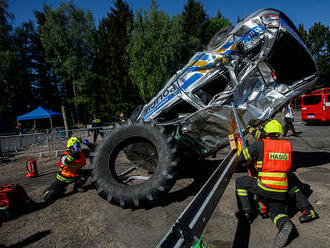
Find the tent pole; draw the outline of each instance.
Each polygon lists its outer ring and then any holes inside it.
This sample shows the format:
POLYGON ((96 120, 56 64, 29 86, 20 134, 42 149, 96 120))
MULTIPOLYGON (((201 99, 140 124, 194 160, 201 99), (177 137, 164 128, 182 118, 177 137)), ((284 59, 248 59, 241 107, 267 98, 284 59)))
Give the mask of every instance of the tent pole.
POLYGON ((53 151, 53 135, 52 128, 53 130, 52 119, 50 115, 50 123, 51 129, 50 129, 51 143, 51 148, 53 151))
POLYGON ((69 131, 66 115, 65 107, 63 104, 61 107, 62 113, 64 124, 66 136, 67 139, 69 136, 68 129, 69 131))

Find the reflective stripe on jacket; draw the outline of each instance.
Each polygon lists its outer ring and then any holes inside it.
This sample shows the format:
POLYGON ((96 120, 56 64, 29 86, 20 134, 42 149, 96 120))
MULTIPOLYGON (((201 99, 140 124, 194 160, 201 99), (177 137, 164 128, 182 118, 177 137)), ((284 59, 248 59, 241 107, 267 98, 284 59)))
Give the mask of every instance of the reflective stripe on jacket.
MULTIPOLYGON (((61 159, 59 164, 57 165, 60 167, 60 171, 59 172, 61 175, 65 177, 74 178, 76 174, 82 167, 86 165, 86 157, 84 153, 85 152, 80 152, 79 159, 77 160, 73 159, 73 161, 69 164, 62 166, 62 159, 61 159)), ((72 157, 66 150, 62 155, 62 157, 65 156, 72 158, 72 157)))
POLYGON ((262 189, 270 191, 279 192, 287 192, 288 188, 288 179, 287 174, 291 167, 291 145, 289 141, 282 140, 262 139, 264 146, 264 152, 263 161, 256 161, 255 166, 258 171, 258 184, 262 189))

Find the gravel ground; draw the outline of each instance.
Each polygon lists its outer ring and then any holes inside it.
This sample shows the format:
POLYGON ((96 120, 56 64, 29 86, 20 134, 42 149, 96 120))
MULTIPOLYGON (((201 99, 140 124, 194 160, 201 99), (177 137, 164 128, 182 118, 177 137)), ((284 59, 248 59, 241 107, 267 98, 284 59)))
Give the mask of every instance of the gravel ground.
MULTIPOLYGON (((93 188, 83 193, 71 194, 72 186, 68 188, 67 195, 48 207, 44 207, 40 203, 40 208, 5 223, 0 229, 0 247, 97 247, 124 248, 155 247, 160 239, 166 234, 170 227, 198 191, 210 174, 220 162, 228 150, 224 149, 218 153, 216 160, 211 160, 201 164, 192 164, 189 169, 182 172, 181 177, 166 198, 161 201, 151 204, 145 209, 134 210, 124 209, 110 204, 98 196, 93 188)), ((297 173, 302 181, 310 186, 313 191, 309 199, 322 218, 307 224, 298 224, 299 213, 292 218, 299 234, 287 247, 311 247, 315 248, 330 247, 330 192, 330 126, 305 126, 299 121, 294 124, 301 133, 300 137, 290 136, 286 138, 292 142, 297 173)), ((234 184, 235 178, 247 174, 244 172, 235 173, 205 230, 203 236, 211 247, 272 247, 272 241, 277 231, 270 220, 258 217, 252 224, 250 233, 244 229, 245 236, 238 231, 242 228, 235 217, 236 207, 234 184)), ((15 183, 22 185, 33 200, 41 203, 42 190, 54 180, 58 158, 50 155, 37 160, 40 177, 29 179, 25 178, 25 157, 13 157, 7 162, 0 165, 0 185, 15 183)))

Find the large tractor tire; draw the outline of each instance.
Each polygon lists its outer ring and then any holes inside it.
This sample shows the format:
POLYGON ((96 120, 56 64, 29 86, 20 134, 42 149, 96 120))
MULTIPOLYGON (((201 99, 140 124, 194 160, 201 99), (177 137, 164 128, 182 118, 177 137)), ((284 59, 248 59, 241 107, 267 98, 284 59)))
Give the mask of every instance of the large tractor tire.
POLYGON ((98 147, 94 155, 92 170, 92 179, 95 183, 97 189, 97 193, 103 198, 112 203, 119 205, 124 208, 138 208, 143 207, 144 203, 160 198, 163 194, 168 192, 174 184, 176 179, 175 175, 177 163, 176 153, 176 149, 171 136, 164 134, 164 128, 141 122, 133 123, 129 120, 126 124, 116 127, 103 141, 98 147))

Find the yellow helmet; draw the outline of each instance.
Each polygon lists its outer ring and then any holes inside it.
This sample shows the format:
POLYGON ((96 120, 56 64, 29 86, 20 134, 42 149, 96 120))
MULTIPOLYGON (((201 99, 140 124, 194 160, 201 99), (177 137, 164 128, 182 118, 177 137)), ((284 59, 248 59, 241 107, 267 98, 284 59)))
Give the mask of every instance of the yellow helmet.
POLYGON ((80 139, 79 139, 76 137, 72 137, 68 140, 67 144, 67 148, 68 148, 72 147, 76 142, 79 147, 81 143, 80 139))
POLYGON ((283 133, 283 129, 281 124, 276 120, 270 120, 272 121, 268 121, 266 125, 264 127, 264 131, 267 133, 283 133))

